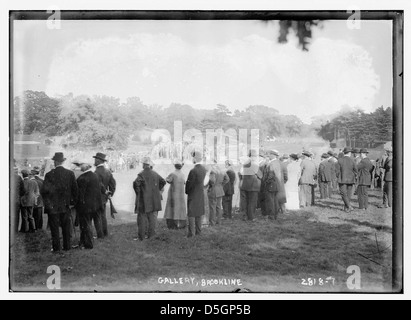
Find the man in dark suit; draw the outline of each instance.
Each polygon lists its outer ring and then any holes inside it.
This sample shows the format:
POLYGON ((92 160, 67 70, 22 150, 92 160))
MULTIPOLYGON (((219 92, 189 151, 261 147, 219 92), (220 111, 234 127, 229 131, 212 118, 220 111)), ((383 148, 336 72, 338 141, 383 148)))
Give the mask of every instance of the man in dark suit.
POLYGON ((70 250, 71 246, 71 237, 72 219, 70 206, 75 205, 76 203, 78 193, 78 189, 74 174, 72 171, 64 168, 63 164, 66 159, 62 152, 58 152, 53 156, 54 166, 55 168, 46 174, 45 177, 41 194, 42 194, 45 207, 45 211, 48 215, 49 224, 51 232, 52 240, 53 252, 60 253, 60 233, 59 228, 61 225, 63 238, 63 250, 70 250))
POLYGON ((351 155, 351 149, 347 147, 343 151, 343 156, 339 158, 336 167, 336 172, 338 180, 340 192, 342 199, 344 203, 344 211, 349 212, 354 210, 351 204, 352 189, 357 177, 357 169, 354 161, 351 155))
POLYGON ((225 164, 226 168, 226 173, 230 181, 223 186, 224 191, 223 204, 223 218, 230 219, 232 219, 232 202, 234 191, 234 187, 236 179, 236 174, 232 167, 231 161, 227 160, 226 160, 225 164))
MULTIPOLYGON (((41 230, 43 226, 43 217, 44 205, 43 200, 41 195, 39 195, 38 199, 37 197, 37 202, 33 209, 33 217, 35 222, 36 228, 36 230, 41 230)), ((43 179, 41 179, 39 175, 40 173, 41 168, 36 166, 31 170, 32 176, 33 174, 34 179, 38 185, 39 190, 41 190, 43 185, 43 179)))
POLYGON ((223 210, 222 205, 222 200, 224 196, 224 186, 229 182, 229 178, 227 174, 219 168, 217 164, 213 164, 210 174, 208 188, 208 192, 209 208, 210 212, 209 221, 210 226, 216 225, 221 223, 222 213, 223 210))
POLYGON ((372 174, 374 167, 370 160, 367 156, 368 156, 368 149, 361 149, 359 152, 361 160, 357 167, 358 173, 357 187, 357 191, 359 206, 359 210, 367 210, 368 206, 368 189, 371 185, 372 181, 372 174))
POLYGON ((329 156, 326 152, 322 156, 322 160, 319 166, 318 173, 318 178, 320 193, 320 199, 327 199, 331 197, 331 191, 332 171, 332 167, 335 165, 330 162, 329 161, 329 156))
POLYGON ((207 171, 202 162, 202 156, 201 152, 195 151, 192 155, 193 159, 193 163, 195 164, 194 168, 190 170, 186 183, 185 190, 186 195, 187 194, 187 211, 189 225, 187 237, 191 237, 195 235, 200 235, 201 233, 202 217, 205 213, 204 185, 204 181, 207 171))
POLYGON ((106 159, 106 155, 102 153, 98 153, 93 157, 95 160, 95 164, 96 168, 95 172, 99 178, 101 184, 102 184, 104 192, 102 195, 103 207, 100 213, 101 217, 102 230, 104 237, 108 236, 108 229, 106 213, 106 204, 109 198, 110 197, 114 196, 116 188, 116 182, 111 172, 105 166, 106 159))
MULTIPOLYGON (((93 249, 93 239, 91 222, 93 217, 97 221, 97 225, 101 227, 100 214, 103 206, 102 195, 102 186, 98 177, 92 170, 91 164, 81 163, 80 166, 82 173, 77 179, 78 191, 78 197, 76 205, 76 212, 79 220, 80 228, 80 241, 79 246, 88 249, 93 249)), ((103 230, 99 230, 99 235, 103 230)))
POLYGON ((156 227, 158 211, 162 211, 161 201, 162 197, 161 192, 165 186, 166 182, 158 173, 151 169, 152 165, 150 158, 146 157, 142 160, 143 166, 143 170, 138 175, 133 184, 133 188, 136 194, 135 213, 137 213, 138 237, 140 241, 144 240, 147 229, 147 222, 148 224, 148 232, 147 237, 150 238, 154 236, 156 227))

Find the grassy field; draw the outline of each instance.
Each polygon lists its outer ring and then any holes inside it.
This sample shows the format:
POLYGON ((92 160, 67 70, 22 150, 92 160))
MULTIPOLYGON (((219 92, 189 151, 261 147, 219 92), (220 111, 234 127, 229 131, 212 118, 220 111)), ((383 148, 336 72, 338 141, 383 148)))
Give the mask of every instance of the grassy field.
POLYGON ((11 290, 16 291, 47 291, 46 282, 50 275, 46 273, 48 265, 58 265, 61 269, 61 291, 104 292, 108 291, 135 292, 233 292, 238 290, 256 292, 351 292, 345 284, 348 278, 347 269, 350 265, 357 265, 361 271, 361 292, 386 292, 391 290, 391 247, 392 235, 390 210, 375 207, 380 203, 380 191, 372 191, 370 199, 372 205, 367 213, 355 212, 348 214, 341 210, 342 205, 339 196, 335 194, 330 200, 317 201, 317 206, 304 210, 290 212, 280 216, 278 221, 266 221, 259 213, 256 222, 245 222, 238 213, 230 220, 224 220, 220 226, 204 228, 201 236, 189 239, 185 238, 186 230, 167 230, 163 219, 159 219, 156 237, 142 242, 134 240, 137 232, 136 216, 128 211, 121 210, 114 221, 109 217, 110 236, 103 240, 95 240, 94 250, 71 250, 63 256, 52 254, 49 231, 43 230, 35 234, 18 234, 14 245, 11 249, 11 290), (316 285, 303 285, 303 279, 316 279, 316 285), (318 281, 332 276, 327 284, 320 285, 318 281), (213 279, 221 280, 219 284, 214 283, 213 279))
MULTIPOLYGON (((347 287, 347 267, 355 265, 361 268, 361 292, 390 292, 392 267, 392 213, 390 209, 380 209, 376 206, 381 203, 381 190, 370 191, 370 209, 366 212, 353 212, 349 214, 342 211, 342 202, 339 195, 334 194, 332 199, 320 201, 313 207, 281 215, 277 221, 265 221, 258 211, 256 222, 244 222, 241 215, 236 213, 233 220, 223 220, 220 226, 203 228, 202 236, 186 239, 186 230, 167 230, 160 211, 156 237, 142 242, 133 240, 137 234, 136 216, 133 212, 135 195, 131 185, 139 170, 114 173, 118 188, 112 201, 119 212, 115 220, 109 219, 110 236, 103 240, 95 240, 94 250, 71 250, 63 256, 51 254, 50 231, 43 230, 35 234, 18 234, 11 250, 10 281, 12 291, 48 291, 46 284, 48 278, 47 267, 55 264, 61 268, 61 291, 105 292, 109 291, 134 292, 224 292, 245 291, 269 293, 274 292, 352 292, 347 287), (310 286, 308 278, 315 279, 316 283, 310 286), (320 278, 325 282, 320 285, 320 278)), ((290 142, 273 143, 266 148, 276 148, 282 153, 301 152, 302 148, 313 149, 318 155, 327 150, 326 146, 310 145, 308 140, 306 145, 290 142)), ((174 168, 169 165, 156 165, 154 169, 165 178, 174 168)), ((184 165, 183 170, 187 178, 191 165, 184 165)), ((163 210, 167 196, 168 185, 163 194, 163 210)), ((234 198, 234 205, 239 203, 238 192, 234 198)), ((354 199, 354 206, 359 206, 354 199)))

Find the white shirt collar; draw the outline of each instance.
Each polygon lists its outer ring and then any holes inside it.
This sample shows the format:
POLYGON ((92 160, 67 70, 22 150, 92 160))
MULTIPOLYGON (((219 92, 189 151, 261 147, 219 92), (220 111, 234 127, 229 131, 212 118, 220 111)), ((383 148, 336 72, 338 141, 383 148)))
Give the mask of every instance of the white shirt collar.
POLYGON ((88 172, 92 172, 92 168, 89 168, 89 169, 83 172, 83 174, 88 172))
POLYGON ((105 164, 103 163, 98 165, 95 167, 100 167, 101 166, 105 167, 105 164))

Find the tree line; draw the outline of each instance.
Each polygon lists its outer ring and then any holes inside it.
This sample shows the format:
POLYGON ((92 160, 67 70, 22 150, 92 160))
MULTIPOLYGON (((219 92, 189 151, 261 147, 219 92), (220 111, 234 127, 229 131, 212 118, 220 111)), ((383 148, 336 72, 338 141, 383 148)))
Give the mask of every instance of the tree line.
POLYGON ((384 108, 384 106, 381 106, 374 111, 375 112, 367 113, 359 109, 355 110, 344 108, 325 123, 319 127, 318 134, 324 139, 330 141, 344 140, 348 146, 355 147, 373 147, 377 144, 381 144, 387 141, 392 141, 393 129, 393 117, 391 107, 384 108))
POLYGON ((158 105, 146 105, 137 97, 131 97, 121 104, 118 98, 106 96, 95 96, 91 97, 83 95, 75 96, 71 93, 57 98, 49 97, 46 93, 28 90, 14 99, 14 132, 22 134, 42 133, 48 136, 65 136, 68 144, 80 146, 96 146, 104 148, 126 149, 130 138, 137 131, 145 128, 150 129, 166 129, 173 134, 174 120, 182 120, 183 130, 194 128, 204 131, 208 129, 260 129, 260 137, 266 138, 281 137, 295 137, 306 134, 311 128, 300 120, 297 116, 280 114, 278 110, 267 106, 258 105, 250 106, 244 111, 236 110, 232 113, 226 105, 219 104, 213 109, 195 109, 191 106, 186 104, 174 103, 165 108, 158 105))
POLYGON ((146 105, 137 97, 131 97, 121 103, 119 98, 104 96, 89 96, 83 95, 75 96, 71 93, 61 97, 49 97, 46 93, 28 90, 14 99, 14 132, 24 134, 41 133, 51 137, 56 136, 65 136, 66 143, 77 147, 90 146, 119 150, 126 149, 130 140, 137 131, 143 129, 167 129, 172 135, 175 120, 182 120, 183 130, 194 128, 204 131, 208 129, 244 129, 260 129, 260 140, 282 137, 306 137, 315 132, 324 139, 330 141, 343 137, 351 140, 355 139, 370 142, 391 140, 392 130, 392 115, 391 108, 378 108, 375 112, 368 114, 358 110, 341 111, 326 123, 314 121, 311 125, 304 124, 296 115, 281 115, 277 109, 262 105, 253 105, 241 111, 237 110, 231 112, 229 107, 222 104, 217 104, 214 109, 195 109, 188 104, 172 103, 167 107, 154 104, 146 105))

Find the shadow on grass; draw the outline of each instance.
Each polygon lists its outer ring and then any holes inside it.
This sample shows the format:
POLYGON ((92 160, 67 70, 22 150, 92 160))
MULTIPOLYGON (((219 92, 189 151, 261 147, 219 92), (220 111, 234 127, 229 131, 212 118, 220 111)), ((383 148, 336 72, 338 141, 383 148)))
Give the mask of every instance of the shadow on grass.
POLYGON ((283 215, 276 221, 268 221, 259 217, 255 222, 244 222, 238 214, 231 220, 224 220, 220 226, 203 228, 201 235, 189 239, 185 238, 187 230, 167 230, 164 220, 159 220, 157 234, 154 238, 143 241, 133 241, 136 234, 136 223, 110 225, 110 236, 103 240, 95 240, 94 250, 71 250, 63 256, 50 254, 50 236, 48 232, 43 232, 32 235, 18 235, 13 253, 11 288, 16 291, 44 291, 48 275, 46 271, 48 266, 52 264, 59 266, 62 270, 62 290, 71 291, 172 292, 230 292, 243 288, 255 292, 302 292, 306 291, 319 292, 327 288, 307 288, 301 285, 301 279, 307 277, 319 277, 334 276, 338 284, 330 291, 346 291, 347 267, 351 265, 359 265, 363 275, 364 290, 383 290, 390 285, 391 269, 391 252, 387 252, 379 261, 383 267, 359 256, 358 252, 365 255, 375 253, 375 244, 362 233, 355 232, 353 225, 334 225, 310 220, 314 213, 304 210, 283 215), (201 285, 210 279, 241 279, 241 285, 201 285), (159 279, 187 279, 191 277, 197 279, 197 283, 174 284, 164 284, 159 279))

